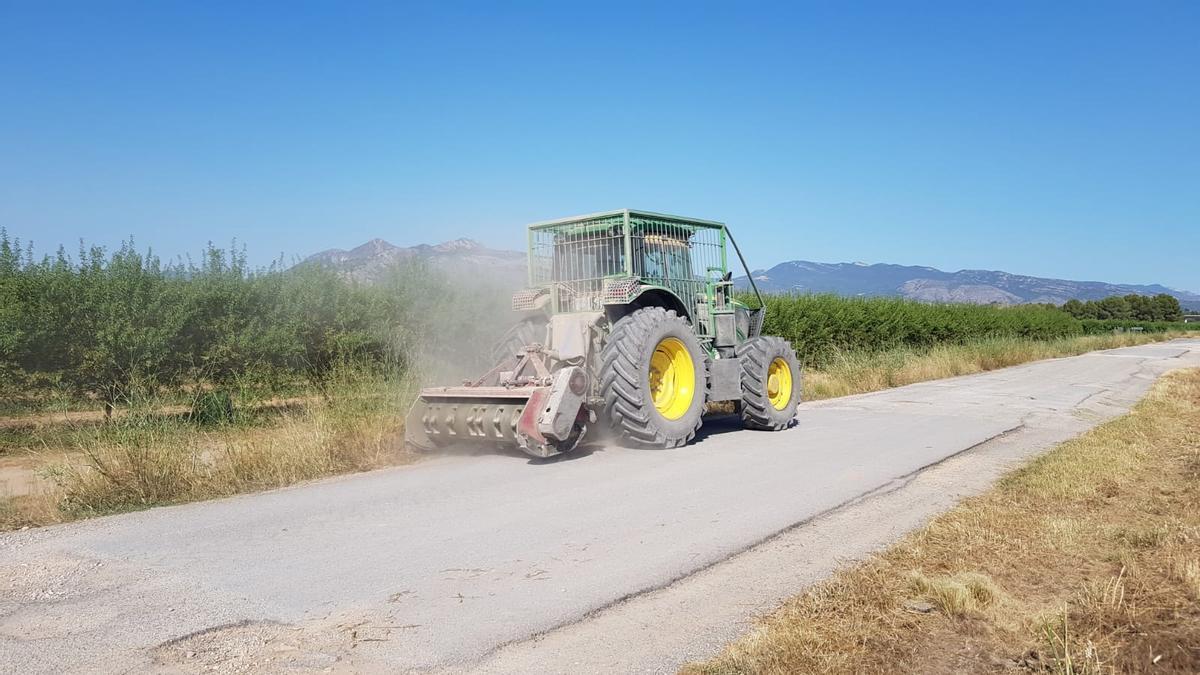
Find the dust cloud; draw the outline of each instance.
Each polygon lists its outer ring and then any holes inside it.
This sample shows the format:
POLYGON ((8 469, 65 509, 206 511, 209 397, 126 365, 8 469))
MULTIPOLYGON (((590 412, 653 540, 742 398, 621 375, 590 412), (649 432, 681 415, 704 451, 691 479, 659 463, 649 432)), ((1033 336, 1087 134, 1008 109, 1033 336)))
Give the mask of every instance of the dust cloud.
POLYGON ((392 299, 398 315, 392 323, 391 344, 415 384, 421 386, 461 384, 463 380, 477 378, 493 366, 491 353, 499 339, 520 317, 510 309, 512 294, 525 285, 524 269, 473 267, 464 264, 434 266, 418 261, 405 261, 388 270, 378 282, 392 299))

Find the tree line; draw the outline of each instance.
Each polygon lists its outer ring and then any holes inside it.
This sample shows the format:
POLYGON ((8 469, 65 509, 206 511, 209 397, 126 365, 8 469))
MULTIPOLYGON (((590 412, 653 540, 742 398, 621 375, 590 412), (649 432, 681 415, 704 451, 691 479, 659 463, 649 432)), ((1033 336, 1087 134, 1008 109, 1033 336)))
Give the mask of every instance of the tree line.
POLYGON ((1177 298, 1168 294, 1159 294, 1152 296, 1133 294, 1111 296, 1100 300, 1081 301, 1076 299, 1068 300, 1060 309, 1076 319, 1088 319, 1130 321, 1144 321, 1165 322, 1182 321, 1184 312, 1177 298))
MULTIPOLYGON (((1044 340, 1133 329, 1154 332, 1200 328, 1198 324, 1183 324, 1178 301, 1172 296, 1124 296, 1086 303, 1071 301, 1064 307, 1048 304, 1001 306, 947 303, 927 303, 892 297, 849 298, 830 294, 781 294, 765 296, 767 311, 764 332, 788 338, 806 365, 819 367, 839 358, 847 351, 880 351, 899 347, 924 348, 943 343, 961 343, 990 338, 1015 338, 1044 340), (1106 314, 1072 313, 1076 306, 1105 306, 1106 314)), ((753 304, 753 296, 744 296, 745 302, 753 304)))
POLYGON ((928 303, 893 297, 850 297, 822 294, 781 294, 765 296, 767 312, 763 333, 782 336, 790 341, 805 364, 819 367, 837 359, 846 352, 863 351, 881 351, 901 347, 924 348, 947 343, 961 344, 975 340, 1002 337, 1046 340, 1080 335, 1084 331, 1079 321, 1051 306, 1027 305, 1008 307, 959 303, 928 303))
POLYGON ((271 392, 299 384, 322 390, 336 368, 349 364, 404 373, 428 355, 448 359, 445 334, 486 340, 491 327, 478 325, 448 308, 470 311, 498 303, 451 284, 418 261, 398 266, 374 283, 363 285, 318 265, 289 266, 280 261, 256 269, 248 264, 245 249, 208 246, 198 260, 165 262, 151 251, 139 251, 131 240, 112 251, 82 244, 74 257, 64 249, 40 258, 0 229, 0 398, 55 392, 99 399, 109 411, 114 404, 182 388, 222 389, 252 387, 271 392))

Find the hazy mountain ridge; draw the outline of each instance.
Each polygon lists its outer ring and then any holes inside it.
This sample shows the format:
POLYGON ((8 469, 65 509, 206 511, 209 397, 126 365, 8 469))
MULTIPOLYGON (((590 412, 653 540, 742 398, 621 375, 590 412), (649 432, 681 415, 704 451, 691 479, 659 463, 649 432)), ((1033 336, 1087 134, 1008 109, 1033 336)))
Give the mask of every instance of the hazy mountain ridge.
POLYGON ((411 247, 399 247, 377 237, 351 250, 331 249, 314 254, 305 259, 302 264, 321 264, 331 266, 359 281, 373 281, 392 265, 402 260, 421 259, 438 268, 455 273, 473 273, 513 280, 513 286, 519 286, 526 267, 526 253, 514 251, 491 249, 472 239, 461 238, 434 245, 423 244, 411 247))
MULTIPOLYGON (((1150 295, 1164 293, 1177 297, 1184 306, 1200 308, 1200 294, 1170 288, 1156 284, 1145 285, 1043 278, 992 270, 965 270, 946 272, 933 267, 854 263, 820 263, 796 260, 753 271, 752 275, 760 290, 775 292, 805 292, 871 296, 896 296, 931 302, 968 302, 982 304, 1063 303, 1070 299, 1096 300, 1115 295, 1135 294, 1150 295)), ((741 287, 749 286, 744 276, 737 280, 741 287)))
MULTIPOLYGON (((1185 307, 1200 308, 1200 294, 1169 288, 1158 284, 1141 285, 1035 277, 991 270, 965 270, 946 272, 932 267, 889 264, 833 263, 794 260, 752 272, 756 282, 762 291, 829 293, 852 296, 896 296, 928 302, 964 302, 982 304, 1063 303, 1070 299, 1095 300, 1114 295, 1134 294, 1151 295, 1166 293, 1178 298, 1185 307)), ((370 282, 398 260, 421 259, 436 267, 458 274, 464 273, 502 279, 515 287, 523 284, 526 261, 525 252, 489 248, 472 239, 461 238, 434 245, 399 247, 377 237, 351 250, 332 249, 309 256, 304 262, 329 265, 358 280, 370 282)), ((744 288, 749 286, 745 276, 737 279, 738 286, 744 288)))

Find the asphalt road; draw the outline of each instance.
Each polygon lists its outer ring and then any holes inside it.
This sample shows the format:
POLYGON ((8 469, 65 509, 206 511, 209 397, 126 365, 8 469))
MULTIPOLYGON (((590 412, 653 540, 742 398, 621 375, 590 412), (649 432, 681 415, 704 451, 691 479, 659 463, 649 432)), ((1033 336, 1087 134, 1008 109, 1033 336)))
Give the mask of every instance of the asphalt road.
POLYGON ((447 456, 418 464, 257 494, 0 535, 0 672, 186 672, 469 670, 528 672, 669 671, 685 659, 701 657, 744 629, 746 619, 828 571, 837 557, 859 555, 954 502, 944 483, 907 494, 909 508, 872 507, 866 496, 897 490, 952 458, 971 490, 982 489, 1007 464, 1128 408, 1159 374, 1172 368, 1200 365, 1200 341, 1191 340, 1086 355, 801 406, 796 427, 780 433, 740 431, 726 421, 705 425, 709 433, 689 447, 665 451, 601 448, 557 461, 537 462, 510 455, 447 456), (825 534, 823 548, 788 541, 822 519, 840 518, 845 545, 825 534))

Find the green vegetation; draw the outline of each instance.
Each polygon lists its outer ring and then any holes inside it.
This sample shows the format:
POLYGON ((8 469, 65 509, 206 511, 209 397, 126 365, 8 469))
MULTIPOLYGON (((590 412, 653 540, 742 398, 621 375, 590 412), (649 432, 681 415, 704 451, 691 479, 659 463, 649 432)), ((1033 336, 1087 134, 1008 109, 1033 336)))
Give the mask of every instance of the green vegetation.
POLYGON ((456 345, 476 340, 486 343, 495 324, 476 320, 506 306, 507 298, 492 290, 463 290, 417 262, 398 266, 373 285, 354 283, 319 265, 287 268, 281 261, 259 270, 248 267, 244 252, 207 247, 199 262, 165 263, 151 252, 140 253, 130 241, 110 253, 99 247, 81 248, 76 259, 62 251, 39 260, 0 230, 0 397, 9 413, 22 408, 44 408, 47 401, 94 401, 110 412, 115 404, 136 405, 141 401, 197 403, 198 414, 207 418, 231 415, 229 392, 258 397, 305 392, 325 394, 329 381, 340 368, 363 365, 403 376, 418 362, 450 362, 463 356, 449 351, 456 345))
POLYGON ((1074 299, 1067 301, 1061 309, 1075 318, 1086 319, 1155 322, 1176 322, 1182 320, 1184 313, 1177 298, 1167 294, 1159 294, 1152 297, 1134 294, 1121 296, 1111 296, 1098 301, 1089 301, 1083 302, 1074 299))
POLYGON ((1085 319, 1080 321, 1080 326, 1085 334, 1099 334, 1115 332, 1139 331, 1150 332, 1185 331, 1200 330, 1200 325, 1177 322, 1150 321, 1085 319))
MULTIPOLYGON (((806 367, 823 368, 840 362, 846 354, 868 354, 898 350, 923 351, 939 345, 964 345, 986 340, 1009 339, 1041 341, 1125 331, 1135 328, 1148 332, 1200 329, 1200 325, 1174 321, 1123 319, 1080 319, 1061 309, 1050 305, 1025 305, 1008 307, 962 304, 932 304, 896 298, 856 298, 819 294, 784 294, 765 297, 767 316, 763 332, 784 337, 793 344, 806 367)), ((1157 298, 1147 298, 1156 307, 1165 307, 1168 303, 1157 298)), ((1171 299, 1178 310, 1178 302, 1170 296, 1160 296, 1171 299)))
POLYGON ((1177 298, 1166 294, 1147 296, 1131 294, 1122 296, 1112 296, 1096 301, 1069 300, 1059 309, 1079 320, 1083 333, 1091 335, 1127 331, 1155 332, 1200 330, 1200 324, 1183 323, 1185 314, 1177 298))
POLYGON ((894 298, 848 298, 831 295, 777 295, 766 298, 767 312, 764 333, 781 336, 793 343, 804 365, 820 367, 832 362, 841 353, 884 351, 903 347, 926 348, 945 343, 960 344, 979 339, 1004 337, 1050 339, 1081 334, 1078 322, 1059 311, 1042 307, 1021 307, 1005 308, 960 304, 929 304, 894 298))

